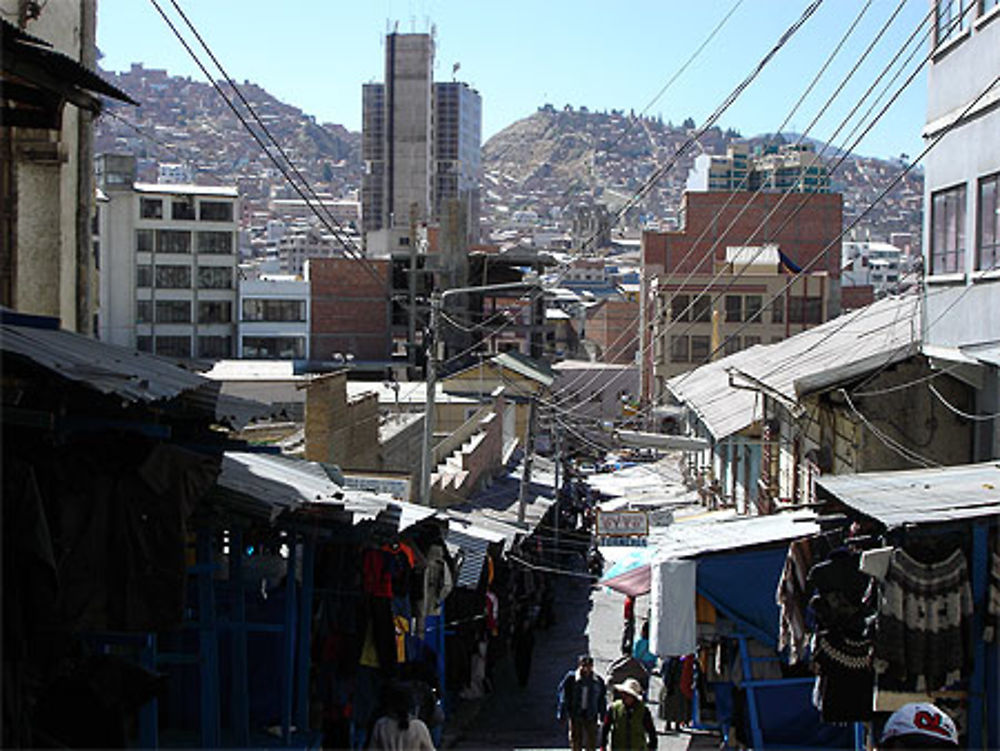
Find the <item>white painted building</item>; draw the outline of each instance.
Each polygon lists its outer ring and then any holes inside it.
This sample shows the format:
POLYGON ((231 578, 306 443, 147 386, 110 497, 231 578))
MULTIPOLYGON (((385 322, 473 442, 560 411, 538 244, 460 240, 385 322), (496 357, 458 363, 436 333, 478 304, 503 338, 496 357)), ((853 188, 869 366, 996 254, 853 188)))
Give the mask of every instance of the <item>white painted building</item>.
MULTIPOLYGON (((924 268, 925 272, 924 339, 925 351, 971 370, 970 381, 976 384, 973 408, 965 410, 980 415, 1000 413, 1000 278, 1000 83, 1000 4, 995 0, 931 0, 935 30, 928 74, 927 116, 922 134, 926 142, 937 142, 924 159, 924 268)), ((978 420, 974 461, 1000 457, 1000 419, 978 420)))
POLYGON ((902 250, 890 244, 882 242, 857 242, 851 241, 842 243, 842 273, 841 280, 842 286, 872 286, 876 298, 897 291, 899 286, 902 272, 903 254, 902 250))
POLYGON ((98 156, 98 183, 105 196, 98 220, 99 254, 99 303, 97 332, 101 340, 170 357, 210 359, 232 357, 235 347, 238 192, 232 187, 134 183, 135 161, 133 156, 105 155, 98 156))
POLYGON ((239 290, 238 357, 245 359, 309 359, 310 309, 310 281, 287 275, 270 275, 254 279, 240 281, 239 290))

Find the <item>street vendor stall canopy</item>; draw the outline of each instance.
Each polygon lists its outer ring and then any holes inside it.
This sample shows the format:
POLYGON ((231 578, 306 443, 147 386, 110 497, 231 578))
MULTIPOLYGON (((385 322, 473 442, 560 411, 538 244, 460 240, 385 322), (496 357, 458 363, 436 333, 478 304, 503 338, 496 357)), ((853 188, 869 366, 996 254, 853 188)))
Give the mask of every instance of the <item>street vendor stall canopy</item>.
MULTIPOLYGON (((649 593, 651 588, 651 566, 665 560, 697 558, 708 554, 752 548, 790 540, 816 532, 820 529, 813 511, 801 510, 792 512, 765 516, 737 517, 728 512, 721 519, 718 515, 674 523, 665 527, 654 527, 647 548, 622 561, 620 566, 613 567, 601 581, 602 585, 632 596, 649 593)), ((735 577, 731 577, 738 586, 745 586, 735 577)))
POLYGON ((816 479, 819 492, 831 496, 891 529, 909 524, 928 524, 1000 516, 1000 462, 994 462, 905 471, 877 472, 848 475, 824 476, 816 479))

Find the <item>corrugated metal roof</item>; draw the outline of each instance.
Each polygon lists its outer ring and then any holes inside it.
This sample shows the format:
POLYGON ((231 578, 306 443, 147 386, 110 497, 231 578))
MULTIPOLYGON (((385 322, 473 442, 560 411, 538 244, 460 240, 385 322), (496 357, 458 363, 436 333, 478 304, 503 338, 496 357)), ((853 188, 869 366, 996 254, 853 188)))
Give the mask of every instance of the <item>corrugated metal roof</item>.
POLYGON ((824 476, 816 479, 818 486, 846 505, 880 522, 890 528, 910 524, 938 523, 1000 515, 1000 462, 993 462, 927 469, 824 476))
POLYGON ((1000 342, 987 343, 961 346, 960 351, 965 354, 978 360, 996 367, 1000 367, 1000 342))
POLYGON ((462 552, 462 560, 459 568, 456 582, 456 586, 474 589, 478 586, 487 552, 491 541, 474 533, 469 528, 463 529, 453 529, 450 525, 446 537, 446 542, 449 546, 456 547, 462 552))
POLYGON ((733 370, 790 402, 794 402, 804 394, 830 387, 874 370, 908 358, 920 351, 921 331, 918 294, 897 297, 889 297, 834 319, 775 344, 761 347, 753 358, 740 362, 733 370))
POLYGON ((809 510, 797 510, 764 516, 743 517, 714 515, 677 522, 665 527, 653 527, 648 544, 656 549, 654 561, 696 557, 701 555, 763 545, 791 540, 819 532, 820 528, 815 513, 809 510))
POLYGON ((256 416, 267 414, 269 410, 265 405, 235 397, 220 396, 218 384, 180 367, 172 361, 149 354, 107 343, 53 327, 58 323, 56 319, 5 313, 5 319, 25 323, 4 322, 0 328, 0 348, 6 354, 23 357, 63 377, 83 384, 105 394, 111 394, 130 402, 150 403, 172 399, 182 394, 203 411, 235 426, 240 426, 256 416))
POLYGON ((172 398, 185 391, 194 390, 210 382, 195 374, 181 368, 171 361, 155 356, 88 338, 65 330, 6 324, 0 330, 0 346, 4 352, 24 357, 68 379, 84 383, 102 393, 115 395, 132 402, 152 402, 172 398))
POLYGON ((747 349, 713 362, 708 363, 690 372, 676 376, 666 382, 666 388, 680 402, 692 409, 715 439, 720 440, 748 427, 760 417, 759 397, 755 392, 745 389, 738 389, 730 386, 729 369, 761 357, 766 346, 756 345, 747 349))
POLYGON ((226 452, 223 457, 221 470, 217 483, 222 488, 245 496, 248 500, 246 509, 249 513, 266 518, 272 522, 285 511, 297 509, 306 503, 315 502, 342 503, 338 496, 342 491, 328 476, 320 464, 283 457, 278 455, 242 452, 226 452))

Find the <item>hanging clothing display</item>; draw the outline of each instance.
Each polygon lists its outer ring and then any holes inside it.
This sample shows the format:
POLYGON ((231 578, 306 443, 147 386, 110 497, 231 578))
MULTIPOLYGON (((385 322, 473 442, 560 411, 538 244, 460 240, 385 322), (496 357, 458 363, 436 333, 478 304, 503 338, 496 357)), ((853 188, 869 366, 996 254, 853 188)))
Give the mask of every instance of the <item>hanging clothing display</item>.
POLYGON ((790 543, 785 563, 776 592, 776 602, 780 610, 779 650, 787 649, 789 663, 793 664, 803 657, 809 636, 807 628, 804 604, 807 600, 807 577, 813 561, 809 538, 804 538, 790 543))
POLYGON ((823 722, 847 722, 869 720, 872 716, 872 695, 874 679, 872 664, 872 647, 867 639, 854 640, 842 635, 828 632, 816 635, 812 649, 812 659, 820 671, 820 678, 815 691, 817 708, 821 711, 823 722))
POLYGON ((987 621, 984 631, 984 641, 991 642, 997 639, 997 632, 1000 627, 1000 534, 995 538, 994 549, 991 553, 987 602, 987 621))
POLYGON ((893 552, 879 600, 875 660, 880 687, 918 691, 938 689, 960 680, 969 661, 969 646, 966 639, 967 623, 973 612, 972 594, 965 555, 959 548, 939 562, 921 563, 901 548, 893 552))
POLYGON ((695 607, 696 581, 696 562, 691 560, 669 560, 652 563, 651 592, 651 624, 656 626, 651 631, 650 650, 661 657, 678 656, 693 653, 697 647, 695 607))

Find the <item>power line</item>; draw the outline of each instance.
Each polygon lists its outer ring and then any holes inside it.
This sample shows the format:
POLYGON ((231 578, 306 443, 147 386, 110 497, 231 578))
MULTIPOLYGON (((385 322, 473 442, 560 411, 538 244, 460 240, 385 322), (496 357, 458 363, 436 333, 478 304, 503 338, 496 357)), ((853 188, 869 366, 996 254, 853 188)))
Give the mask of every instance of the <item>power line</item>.
MULTIPOLYGON (((780 134, 791 119, 855 30, 870 6, 871 0, 863 6, 838 43, 776 131, 780 134)), ((850 79, 898 14, 906 0, 902 0, 896 9, 883 26, 878 34, 831 97, 829 97, 819 113, 800 136, 797 143, 802 143, 807 134, 850 79)), ((682 284, 687 283, 704 261, 712 257, 720 241, 752 204, 754 196, 764 191, 762 184, 745 202, 741 209, 705 254, 704 258, 687 276, 682 284)), ((677 264, 678 269, 683 266, 709 231, 711 224, 706 225, 685 255, 677 264)), ((725 203, 719 212, 723 212, 736 199, 738 192, 749 180, 749 173, 741 179, 736 191, 731 191, 725 203)), ((630 346, 635 339, 639 339, 640 355, 646 351, 646 339, 645 332, 639 332, 624 346, 630 346)), ((681 315, 685 315, 711 286, 710 282, 702 292, 695 296, 681 315)), ((611 346, 615 346, 629 330, 631 323, 629 327, 624 328, 611 346)), ((641 316, 637 314, 632 320, 633 323, 641 316)), ((770 214, 762 221, 761 226, 768 220, 770 214)), ((640 300, 640 305, 646 304, 644 300, 640 300)), ((664 283, 669 282, 671 274, 664 283)))
MULTIPOLYGON (((279 161, 250 125, 208 70, 204 64, 162 8, 157 0, 149 0, 176 37, 225 103, 291 186, 329 231, 340 241, 346 255, 356 261, 360 262, 368 274, 380 284, 385 282, 367 260, 359 256, 334 227, 314 206, 303 190, 290 175, 284 164, 279 161)), ((180 9, 175 0, 171 0, 175 8, 179 12, 235 92, 242 98, 238 88, 222 67, 191 23, 180 9)), ((315 195, 311 188, 278 144, 271 133, 257 118, 261 128, 283 155, 291 168, 298 174, 308 189, 315 195)), ((256 119, 257 115, 243 97, 244 104, 256 119)))

